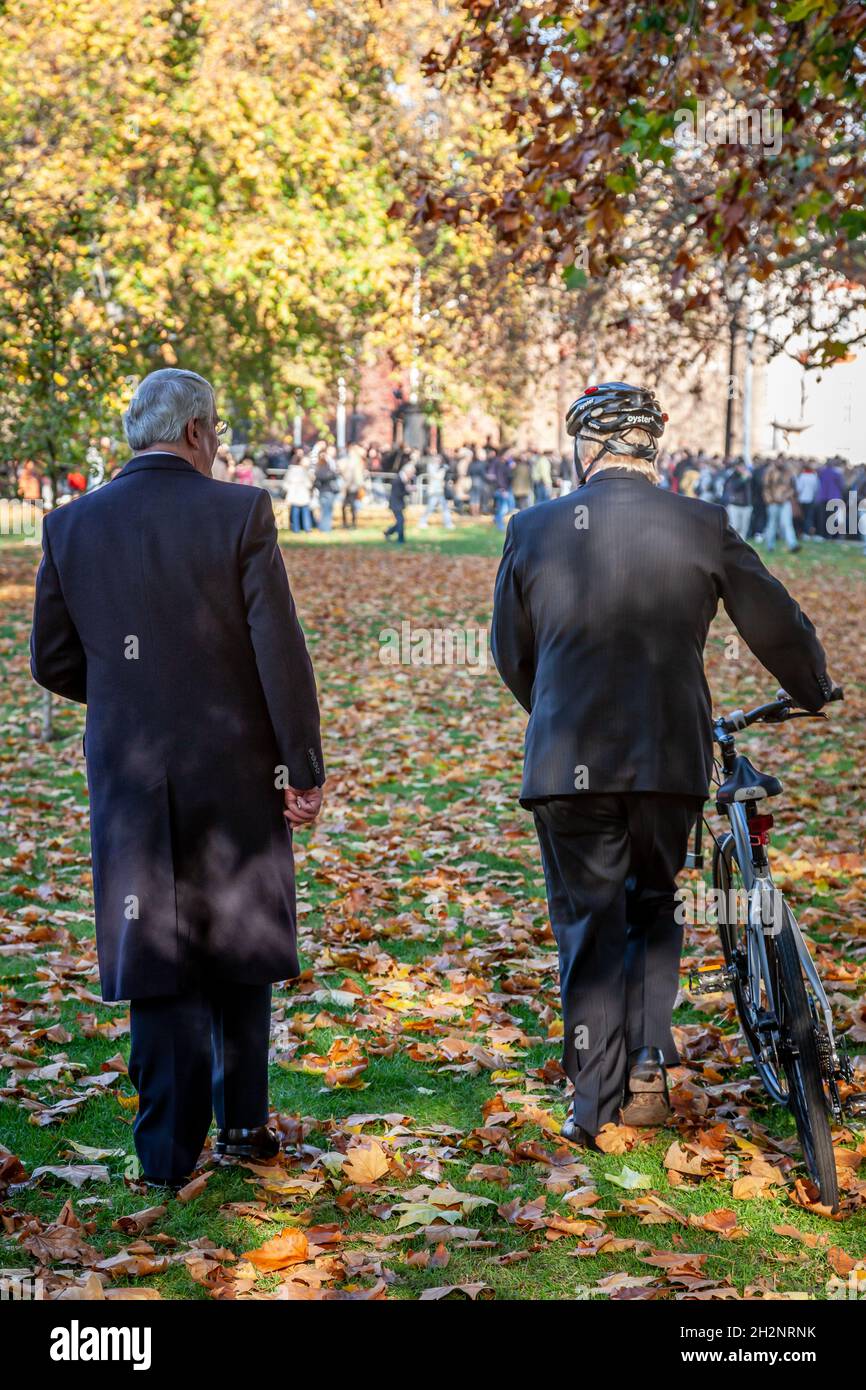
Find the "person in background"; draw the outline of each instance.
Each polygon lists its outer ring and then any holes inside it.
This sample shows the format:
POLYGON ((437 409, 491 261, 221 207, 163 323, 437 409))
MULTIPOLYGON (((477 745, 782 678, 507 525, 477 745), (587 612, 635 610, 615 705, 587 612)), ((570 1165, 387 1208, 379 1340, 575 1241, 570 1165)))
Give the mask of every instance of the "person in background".
POLYGON ((831 504, 843 498, 843 477, 838 465, 842 463, 841 459, 835 457, 826 460, 818 474, 818 528, 817 533, 819 540, 835 538, 836 532, 829 529, 829 523, 836 510, 831 504))
POLYGON ((19 471, 17 487, 18 496, 23 500, 31 502, 42 502, 42 479, 36 468, 35 463, 31 460, 26 460, 21 466, 19 471))
POLYGON ((239 484, 246 485, 253 485, 255 480, 255 471, 256 465, 252 453, 246 452, 236 466, 235 470, 234 481, 239 484))
POLYGON ((726 508, 731 526, 743 540, 749 533, 752 511, 752 480, 741 458, 734 460, 724 485, 722 500, 726 508))
POLYGON ((506 518, 515 508, 515 501, 511 488, 511 483, 515 465, 513 459, 502 455, 494 455, 492 464, 494 511, 494 525, 503 532, 506 527, 506 518))
POLYGON ((415 465, 410 459, 402 464, 392 482, 389 506, 394 516, 394 523, 382 533, 386 539, 396 536, 397 543, 401 544, 405 543, 405 532, 404 519, 405 509, 415 477, 415 465))
POLYGON ((309 471, 300 452, 296 452, 285 471, 284 482, 284 497, 290 509, 290 529, 294 532, 309 532, 312 528, 312 482, 309 471))
MULTIPOLYGON (((471 482, 469 475, 469 467, 473 453, 468 447, 462 447, 457 453, 452 467, 453 479, 452 488, 454 508, 458 514, 463 515, 468 514, 471 482)), ((449 490, 446 483, 446 498, 449 490)))
POLYGON ((382 473, 385 467, 381 451, 378 445, 371 444, 366 447, 365 460, 365 470, 370 482, 371 496, 379 502, 387 502, 388 494, 388 489, 382 477, 382 473))
POLYGON ((866 553, 866 464, 861 463, 854 473, 849 482, 849 491, 854 493, 856 499, 858 535, 862 543, 864 556, 866 553))
POLYGON ((693 461, 690 457, 685 460, 680 472, 678 480, 678 491, 681 495, 689 497, 697 497, 700 474, 693 461))
POLYGON ((803 538, 808 540, 815 538, 818 524, 817 505, 819 479, 812 460, 806 459, 796 479, 796 494, 801 508, 801 530, 803 538))
POLYGON ((747 537, 759 541, 763 540, 767 523, 767 508, 764 490, 764 476, 769 460, 760 456, 752 462, 751 470, 746 466, 750 476, 752 509, 747 537))
POLYGON ((531 465, 527 454, 519 454, 516 459, 514 466, 511 483, 514 505, 517 510, 524 510, 529 506, 532 493, 531 465))
POLYGON ((536 504, 549 500, 552 493, 552 471, 550 457, 546 454, 540 453, 533 456, 531 467, 531 474, 534 498, 536 504))
POLYGON ((362 496, 365 478, 364 467, 364 456, 360 445, 354 443, 349 445, 345 457, 339 462, 339 467, 345 489, 342 502, 342 525, 344 529, 357 529, 358 503, 362 496))
POLYGON ((709 459, 699 455, 698 463, 699 467, 698 481, 696 495, 701 501, 714 502, 718 500, 717 485, 718 480, 716 471, 709 459))
POLYGON ((314 485, 318 493, 319 510, 318 527, 323 532, 331 532, 333 524, 333 509, 341 488, 341 479, 333 458, 328 450, 321 450, 317 455, 314 476, 314 485))
POLYGON ((766 502, 767 516, 764 538, 768 551, 774 551, 779 530, 789 551, 794 552, 800 549, 793 523, 793 503, 795 496, 793 472, 789 463, 780 457, 771 460, 764 466, 762 479, 764 497, 766 502))
POLYGON ((569 494, 574 488, 574 484, 573 471, 571 461, 566 455, 561 455, 558 462, 558 496, 563 496, 569 494))
POLYGON ((486 464, 485 460, 479 453, 476 447, 472 446, 468 472, 470 484, 469 497, 469 513, 473 516, 480 516, 484 499, 486 464))
POLYGON ((427 498, 424 512, 419 522, 419 528, 426 528, 430 517, 437 509, 441 509, 443 524, 446 529, 452 529, 454 524, 450 512, 449 500, 446 494, 448 479, 448 470, 445 462, 441 455, 429 455, 426 468, 427 498))

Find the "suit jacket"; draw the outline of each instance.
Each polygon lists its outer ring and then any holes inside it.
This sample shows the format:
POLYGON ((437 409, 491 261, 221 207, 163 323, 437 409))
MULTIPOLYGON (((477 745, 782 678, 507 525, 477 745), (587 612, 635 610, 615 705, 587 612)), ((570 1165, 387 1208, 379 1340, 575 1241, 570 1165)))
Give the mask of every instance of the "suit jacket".
POLYGON ((107 1000, 177 993, 194 980, 211 977, 260 984, 298 974, 292 840, 283 812, 283 785, 307 788, 325 781, 315 680, 277 541, 271 499, 262 489, 209 480, 176 454, 150 453, 133 458, 110 484, 45 516, 31 640, 31 670, 40 685, 87 706, 85 748, 90 801, 96 932, 103 996, 107 1000))
POLYGON ((502 678, 529 714, 521 802, 584 791, 604 793, 659 792, 706 798, 712 765, 711 699, 703 668, 703 647, 720 599, 746 643, 796 701, 813 711, 822 707, 831 691, 824 654, 810 620, 728 523, 722 506, 662 490, 634 471, 612 467, 572 493, 512 516, 496 581, 491 650, 502 678))

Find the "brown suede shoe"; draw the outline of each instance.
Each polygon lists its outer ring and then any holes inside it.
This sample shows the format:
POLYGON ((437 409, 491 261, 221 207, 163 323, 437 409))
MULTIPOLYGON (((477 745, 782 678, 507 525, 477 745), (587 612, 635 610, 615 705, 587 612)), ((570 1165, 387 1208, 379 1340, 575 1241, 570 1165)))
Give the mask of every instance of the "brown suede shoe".
POLYGON ((638 1127, 661 1127, 669 1122, 671 1115, 667 1086, 666 1070, 661 1050, 653 1047, 643 1047, 629 1057, 629 1074, 621 1114, 622 1124, 638 1127))

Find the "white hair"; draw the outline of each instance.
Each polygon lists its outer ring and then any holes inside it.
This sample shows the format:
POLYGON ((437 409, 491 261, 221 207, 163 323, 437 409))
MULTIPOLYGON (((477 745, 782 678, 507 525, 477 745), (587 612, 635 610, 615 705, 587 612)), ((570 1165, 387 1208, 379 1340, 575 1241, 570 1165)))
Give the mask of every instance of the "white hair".
POLYGON ((191 418, 210 422, 215 416, 214 390, 208 381, 197 373, 177 368, 165 368, 150 373, 140 382, 123 417, 123 426, 128 443, 133 450, 143 450, 158 442, 178 442, 182 437, 186 425, 191 418))
MULTIPOLYGON (((658 477, 655 459, 647 460, 633 455, 605 453, 595 472, 614 467, 623 467, 642 474, 656 481, 658 477)), ((587 472, 603 448, 604 440, 580 435, 577 440, 578 448, 578 459, 587 472)), ((645 444, 655 444, 655 439, 646 431, 636 427, 623 432, 616 437, 626 443, 645 444)))

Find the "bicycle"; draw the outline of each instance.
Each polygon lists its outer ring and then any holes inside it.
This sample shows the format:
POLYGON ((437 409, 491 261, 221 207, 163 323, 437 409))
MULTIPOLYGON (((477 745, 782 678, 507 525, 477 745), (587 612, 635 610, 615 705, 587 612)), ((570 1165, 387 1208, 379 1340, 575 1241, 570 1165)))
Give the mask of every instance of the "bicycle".
MULTIPOLYGON (((716 794, 716 807, 730 825, 720 839, 713 835, 712 880, 724 966, 721 970, 699 970, 692 975, 693 992, 707 994, 731 989, 744 1036, 759 1076, 770 1098, 793 1113, 808 1171, 820 1190, 822 1204, 836 1212, 839 1201, 838 1181, 830 1127, 830 1115, 843 1119, 839 1083, 853 1080, 846 1046, 837 1047, 829 1003, 809 950, 788 903, 773 883, 767 849, 774 816, 759 811, 759 802, 779 795, 783 787, 777 778, 760 772, 736 749, 735 734, 756 723, 780 724, 795 718, 826 718, 825 714, 796 709, 790 696, 780 690, 776 699, 747 712, 740 710, 714 720, 713 733, 722 759, 716 794)), ((703 816, 698 816, 688 867, 703 868, 701 841, 703 816)), ((842 688, 834 688, 830 701, 843 700, 842 688)))

